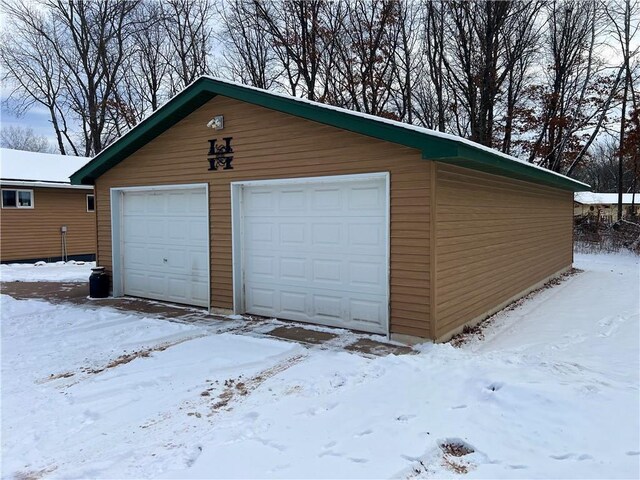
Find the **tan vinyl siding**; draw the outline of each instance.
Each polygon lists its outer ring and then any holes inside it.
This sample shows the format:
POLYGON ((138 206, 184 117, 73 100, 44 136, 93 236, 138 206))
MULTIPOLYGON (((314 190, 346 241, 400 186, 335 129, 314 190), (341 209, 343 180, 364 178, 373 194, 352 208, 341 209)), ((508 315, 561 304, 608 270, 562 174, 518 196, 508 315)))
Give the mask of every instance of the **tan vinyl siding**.
POLYGON ((435 293, 436 339, 489 311, 540 281, 572 264, 572 223, 573 193, 439 163, 436 167, 436 197, 435 249, 437 257, 435 266, 436 288, 435 293))
POLYGON ((18 187, 2 186, 2 188, 33 190, 34 208, 2 208, 0 215, 0 258, 2 262, 30 259, 60 257, 62 252, 61 243, 61 226, 67 225, 67 255, 77 255, 94 254, 96 249, 96 213, 86 211, 86 195, 94 193, 90 190, 79 189, 18 187))
POLYGON ((430 167, 418 151, 223 97, 216 97, 98 178, 96 182, 98 213, 98 259, 100 264, 111 270, 111 229, 109 188, 116 187, 209 182, 211 228, 211 301, 213 307, 232 308, 232 262, 230 181, 351 174, 374 172, 390 172, 391 195, 390 322, 393 333, 430 337, 429 311, 430 167), (220 142, 223 137, 233 137, 232 145, 234 150, 233 170, 207 171, 208 140, 215 138, 220 142), (224 130, 217 132, 205 127, 214 115, 224 115, 224 130))

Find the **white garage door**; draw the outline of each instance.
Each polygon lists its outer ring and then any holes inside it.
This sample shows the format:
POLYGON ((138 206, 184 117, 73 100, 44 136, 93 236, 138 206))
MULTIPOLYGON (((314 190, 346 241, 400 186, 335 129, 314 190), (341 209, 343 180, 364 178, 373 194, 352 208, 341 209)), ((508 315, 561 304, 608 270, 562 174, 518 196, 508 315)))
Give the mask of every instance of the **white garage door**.
POLYGON ((124 294, 179 303, 208 307, 208 246, 207 197, 205 188, 191 189, 136 191, 124 193, 122 209, 122 238, 124 294))
POLYGON ((246 312, 260 315, 349 328, 378 333, 387 333, 388 311, 388 276, 387 255, 388 235, 386 178, 376 178, 375 180, 277 185, 247 185, 242 189, 244 288, 246 312))

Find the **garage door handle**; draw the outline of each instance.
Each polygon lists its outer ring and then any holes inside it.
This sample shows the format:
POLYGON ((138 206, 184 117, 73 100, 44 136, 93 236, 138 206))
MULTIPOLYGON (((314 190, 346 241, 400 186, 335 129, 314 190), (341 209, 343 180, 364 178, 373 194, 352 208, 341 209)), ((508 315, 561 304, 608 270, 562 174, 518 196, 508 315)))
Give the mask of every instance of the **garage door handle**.
POLYGON ((167 258, 163 258, 163 262, 166 263, 168 262, 167 258))

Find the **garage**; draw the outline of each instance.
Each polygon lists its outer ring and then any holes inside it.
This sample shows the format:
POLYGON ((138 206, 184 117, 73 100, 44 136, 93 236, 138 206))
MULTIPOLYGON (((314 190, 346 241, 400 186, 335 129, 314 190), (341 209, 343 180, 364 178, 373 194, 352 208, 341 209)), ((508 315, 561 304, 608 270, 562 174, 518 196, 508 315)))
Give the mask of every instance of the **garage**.
POLYGON ((236 268, 242 283, 242 310, 247 313, 378 333, 386 333, 388 321, 388 182, 386 173, 366 176, 356 175, 319 179, 310 178, 298 180, 233 183, 234 195, 239 197, 240 210, 236 219, 238 242, 236 268))
POLYGON ((122 290, 125 295, 154 299, 189 305, 208 307, 209 293, 208 219, 207 194, 206 187, 155 188, 151 189, 122 189, 115 192, 121 199, 121 234, 122 290))
POLYGON ((571 268, 573 257, 573 192, 588 190, 588 185, 462 138, 403 123, 209 77, 201 77, 74 174, 71 183, 95 185, 97 211, 97 262, 111 278, 113 296, 126 295, 208 307, 212 314, 260 316, 382 334, 400 342, 444 341, 571 268))

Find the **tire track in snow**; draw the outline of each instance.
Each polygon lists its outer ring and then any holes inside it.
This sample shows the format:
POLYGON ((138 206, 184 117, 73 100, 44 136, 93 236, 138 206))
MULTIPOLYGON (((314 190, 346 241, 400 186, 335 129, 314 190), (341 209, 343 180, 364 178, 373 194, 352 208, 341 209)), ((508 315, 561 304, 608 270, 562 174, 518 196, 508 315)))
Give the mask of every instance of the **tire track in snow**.
POLYGON ((84 367, 80 368, 80 372, 64 372, 56 374, 52 374, 48 377, 35 382, 41 384, 58 379, 74 377, 78 373, 85 374, 76 381, 64 386, 67 387, 87 378, 91 375, 95 375, 116 367, 127 364, 138 358, 146 358, 155 352, 160 352, 182 343, 207 336, 207 334, 200 334, 182 338, 172 342, 163 342, 152 347, 144 348, 128 353, 126 352, 112 360, 102 366, 93 368, 89 367, 84 367))
MULTIPOLYGON (((237 405, 242 402, 263 384, 268 380, 276 376, 294 366, 300 363, 309 357, 309 353, 299 353, 283 360, 270 367, 265 369, 250 377, 245 378, 241 375, 235 378, 226 379, 223 384, 224 388, 220 394, 212 394, 218 387, 218 381, 208 381, 210 387, 201 392, 200 396, 207 401, 210 410, 206 417, 211 418, 222 412, 230 412, 237 405)), ((191 411, 186 415, 200 418, 204 415, 196 411, 191 411)), ((186 404, 191 408, 195 407, 189 402, 186 404)))
POLYGON ((246 380, 242 380, 242 378, 225 380, 225 389, 217 398, 218 401, 211 406, 211 413, 207 416, 212 416, 222 410, 227 411, 231 411, 234 405, 242 401, 242 399, 247 397, 262 385, 264 382, 301 362, 309 356, 305 353, 290 357, 262 371, 246 380))

